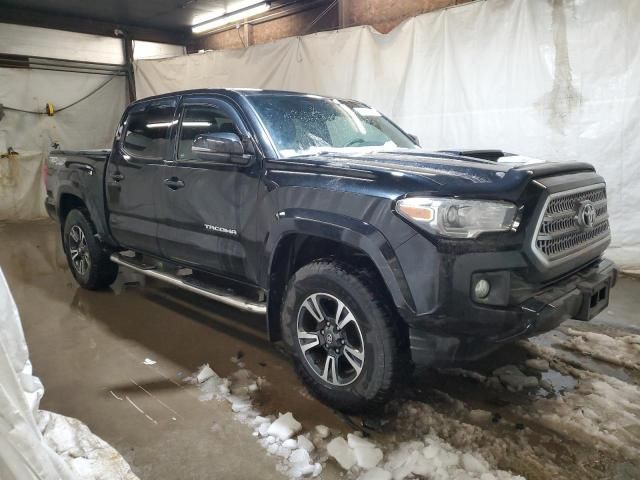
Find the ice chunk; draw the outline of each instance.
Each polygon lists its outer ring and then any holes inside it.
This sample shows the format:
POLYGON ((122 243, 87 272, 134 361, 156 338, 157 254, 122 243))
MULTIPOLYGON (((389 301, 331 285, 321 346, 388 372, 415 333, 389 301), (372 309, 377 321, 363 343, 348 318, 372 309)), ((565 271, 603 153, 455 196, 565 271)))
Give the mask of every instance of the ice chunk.
POLYGON ((297 443, 299 447, 304 449, 308 452, 312 452, 316 449, 314 445, 307 437, 303 435, 299 435, 297 438, 297 443))
POLYGON ((269 435, 277 436, 282 441, 286 440, 290 438, 301 430, 302 426, 293 416, 291 412, 279 416, 269 427, 267 431, 269 435))
POLYGON ((282 445, 288 448, 293 449, 297 447, 297 441, 294 439, 288 439, 283 442, 282 445))
POLYGON ((309 464, 310 460, 310 458, 309 453, 305 450, 301 448, 294 450, 289 457, 289 461, 292 463, 300 463, 309 464))
POLYGON ((336 437, 327 444, 327 451, 330 456, 334 458, 343 469, 348 470, 354 466, 356 462, 355 454, 343 437, 336 437))
POLYGON ((260 424, 267 423, 271 423, 271 421, 268 417, 260 416, 262 415, 257 415, 254 420, 253 423, 258 425, 260 424))
POLYGON ((327 427, 323 425, 318 425, 314 427, 318 435, 323 439, 328 437, 330 432, 328 427, 327 427))
POLYGON ((231 404, 232 411, 237 412, 235 413, 241 412, 245 412, 251 408, 251 401, 248 397, 242 396, 230 395, 227 399, 231 404))
POLYGON ((145 358, 145 360, 143 362, 144 365, 155 365, 157 362, 149 358, 145 358))
POLYGON ((362 468, 366 469, 370 469, 378 465, 378 463, 383 459, 383 453, 381 449, 373 447, 356 447, 353 451, 355 456, 357 465, 362 468))
POLYGON ((516 365, 506 365, 495 370, 493 374, 498 377, 503 384, 510 390, 517 391, 528 388, 534 388, 539 386, 539 379, 534 376, 526 376, 516 365))
POLYGON ((386 470, 378 467, 375 467, 358 477, 358 480, 392 480, 392 474, 386 470))
POLYGON ((315 465, 309 464, 293 464, 289 472, 289 476, 293 478, 297 478, 313 474, 315 470, 315 465))
POLYGON ((484 424, 490 421, 492 417, 492 413, 488 411, 480 409, 474 409, 469 412, 469 419, 475 423, 484 424))
POLYGON ((206 364, 201 366, 195 376, 197 383, 203 383, 208 379, 215 376, 216 375, 215 373, 208 364, 206 364))
POLYGON ((268 423, 262 423, 258 428, 258 430, 257 430, 260 435, 260 436, 264 437, 268 435, 268 430, 271 424, 267 422, 268 423))
POLYGON ((360 436, 351 433, 347 435, 347 441, 348 445, 352 448, 361 447, 375 447, 375 444, 368 440, 360 436))
POLYGON ((525 365, 530 368, 538 371, 545 372, 549 370, 549 363, 547 360, 540 358, 536 358, 534 359, 530 359, 526 360, 525 365))
POLYGON ((376 466, 383 458, 383 452, 378 448, 373 443, 366 439, 353 434, 348 434, 347 439, 348 446, 353 449, 353 453, 355 457, 358 466, 365 469, 370 469, 376 466))
POLYGON ((291 454, 291 449, 285 447, 281 445, 277 447, 276 454, 277 455, 285 459, 288 458, 291 454))
POLYGON ((464 469, 470 472, 474 472, 482 474, 483 473, 487 473, 488 469, 486 465, 479 459, 470 453, 464 453, 462 456, 462 462, 464 469))

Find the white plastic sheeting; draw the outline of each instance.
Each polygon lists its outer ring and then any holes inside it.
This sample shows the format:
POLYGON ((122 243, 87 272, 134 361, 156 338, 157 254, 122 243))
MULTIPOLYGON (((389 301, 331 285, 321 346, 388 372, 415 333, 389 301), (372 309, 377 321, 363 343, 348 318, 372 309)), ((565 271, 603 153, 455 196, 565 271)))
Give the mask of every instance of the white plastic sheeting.
MULTIPOLYGON (((94 94, 71 108, 58 112, 52 117, 4 109, 4 116, 0 121, 0 154, 4 154, 10 146, 20 155, 0 159, 0 220, 28 220, 44 217, 44 188, 41 171, 43 161, 54 142, 67 149, 110 148, 116 125, 127 103, 125 81, 124 77, 115 77, 94 94)), ((108 80, 107 76, 99 75, 20 69, 0 69, 0 103, 7 107, 33 111, 43 111, 46 103, 53 103, 56 109, 66 106, 88 94, 108 80)))
POLYGON ((42 166, 44 159, 44 152, 21 151, 19 155, 11 155, 0 158, 0 220, 6 219, 17 220, 29 220, 45 216, 44 202, 46 197, 42 175, 42 166))
POLYGON ((11 296, 5 279, 0 269, 0 479, 58 479, 65 480, 74 478, 67 466, 44 442, 35 418, 40 400, 45 390, 38 378, 33 376, 28 351, 16 306, 11 296))
POLYGON ((0 270, 0 479, 41 480, 111 479, 118 480, 137 480, 129 466, 119 453, 105 442, 91 433, 87 426, 75 419, 37 409, 44 392, 43 384, 33 375, 28 350, 18 312, 1 269, 0 270))
POLYGON ((640 187, 640 54, 640 3, 636 0, 538 0, 485 0, 412 18, 385 36, 366 26, 279 41, 242 50, 216 51, 170 59, 136 62, 136 81, 139 97, 188 88, 238 87, 277 88, 359 99, 386 113, 408 131, 417 134, 426 148, 496 148, 553 161, 590 161, 607 180, 613 239, 608 255, 627 267, 640 264, 640 187))

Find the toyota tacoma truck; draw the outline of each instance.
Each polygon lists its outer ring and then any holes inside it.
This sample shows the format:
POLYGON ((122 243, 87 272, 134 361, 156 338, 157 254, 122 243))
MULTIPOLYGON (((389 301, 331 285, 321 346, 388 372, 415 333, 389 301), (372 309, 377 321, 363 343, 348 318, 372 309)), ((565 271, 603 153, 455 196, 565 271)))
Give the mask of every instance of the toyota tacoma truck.
POLYGON ((476 359, 503 344, 553 329, 568 318, 588 321, 606 307, 617 276, 616 266, 602 256, 610 241, 605 182, 588 163, 535 162, 499 151, 425 151, 416 139, 373 108, 356 101, 298 93, 249 89, 211 89, 176 92, 133 102, 122 115, 111 150, 52 151, 46 166, 47 212, 60 223, 62 242, 71 272, 82 288, 105 289, 114 281, 121 266, 249 312, 264 315, 270 339, 285 343, 303 380, 318 398, 343 411, 354 411, 382 405, 414 364, 443 366, 460 359, 476 359))

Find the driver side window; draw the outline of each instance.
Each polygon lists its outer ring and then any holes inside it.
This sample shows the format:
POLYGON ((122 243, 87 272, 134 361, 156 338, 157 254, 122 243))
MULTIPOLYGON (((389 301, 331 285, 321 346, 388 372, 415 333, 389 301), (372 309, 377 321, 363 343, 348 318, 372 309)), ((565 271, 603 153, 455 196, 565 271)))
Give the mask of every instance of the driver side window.
POLYGON ((213 106, 200 105, 184 106, 181 124, 177 155, 177 161, 202 161, 192 151, 192 146, 195 139, 198 135, 213 133, 234 133, 240 136, 241 134, 234 121, 221 110, 213 106))

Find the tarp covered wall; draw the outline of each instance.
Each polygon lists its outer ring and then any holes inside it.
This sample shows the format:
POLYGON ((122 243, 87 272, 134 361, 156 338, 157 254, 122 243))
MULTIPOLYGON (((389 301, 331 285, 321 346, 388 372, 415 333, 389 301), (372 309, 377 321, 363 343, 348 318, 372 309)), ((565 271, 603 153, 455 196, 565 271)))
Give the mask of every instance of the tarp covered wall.
POLYGON ((495 148, 554 161, 590 161, 607 180, 613 239, 608 255, 625 266, 640 265, 640 187, 640 3, 636 0, 538 0, 487 0, 422 15, 408 20, 385 36, 366 26, 287 39, 242 50, 215 51, 169 59, 136 62, 136 81, 138 98, 180 89, 226 87, 276 88, 358 99, 375 107, 397 121, 406 130, 419 136, 423 146, 430 149, 463 148, 495 148))
MULTIPOLYGON (((110 77, 106 75, 25 69, 0 68, 0 103, 5 107, 0 115, 0 155, 5 155, 9 146, 20 154, 0 157, 0 220, 29 220, 44 217, 46 213, 43 205, 45 194, 41 170, 44 159, 55 142, 65 149, 110 148, 116 125, 128 101, 125 77, 110 77), (19 112, 12 109, 43 112, 46 103, 52 103, 57 111, 56 116, 19 112), (65 110, 60 109, 88 96, 87 98, 65 110)), ((0 23, 0 53, 30 57, 44 57, 85 62, 97 62, 120 65, 125 62, 121 39, 41 28, 0 23)), ((138 41, 134 41, 134 58, 158 58, 184 54, 184 46, 138 41)))
POLYGON ((5 108, 0 123, 0 154, 4 154, 9 146, 19 154, 0 158, 0 220, 29 220, 46 216, 43 203, 45 196, 41 172, 42 164, 54 142, 67 149, 110 148, 116 125, 127 103, 125 77, 116 77, 110 80, 109 76, 38 70, 0 68, 0 104, 22 110, 43 112, 46 103, 53 103, 55 108, 61 108, 78 100, 105 83, 102 88, 88 98, 66 110, 61 111, 52 116, 14 111, 5 108))

